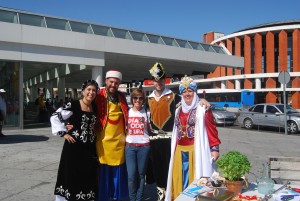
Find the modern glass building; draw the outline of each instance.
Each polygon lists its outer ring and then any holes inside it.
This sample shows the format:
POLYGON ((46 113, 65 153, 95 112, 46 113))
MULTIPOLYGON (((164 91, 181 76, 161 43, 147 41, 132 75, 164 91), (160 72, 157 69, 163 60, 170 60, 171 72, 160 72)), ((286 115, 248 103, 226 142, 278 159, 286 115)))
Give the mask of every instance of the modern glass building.
POLYGON ((209 32, 203 35, 203 41, 211 44, 225 46, 232 55, 240 56, 244 57, 244 69, 238 69, 226 68, 222 66, 217 67, 213 72, 208 75, 208 78, 213 78, 220 77, 225 80, 214 82, 215 88, 232 89, 248 89, 255 92, 255 99, 256 103, 274 103, 279 102, 283 103, 283 85, 278 81, 278 76, 281 71, 287 71, 290 75, 290 81, 286 86, 288 104, 291 103, 294 108, 300 109, 300 20, 292 20, 290 21, 276 22, 254 26, 226 35, 215 32, 209 32))
POLYGON ((164 64, 169 78, 174 74, 192 74, 193 72, 208 73, 212 71, 219 65, 229 66, 237 68, 243 68, 243 57, 229 55, 224 48, 216 45, 150 33, 75 20, 62 18, 0 7, 0 87, 7 91, 6 101, 8 110, 8 116, 5 123, 5 127, 24 127, 24 123, 30 114, 36 107, 33 103, 41 91, 45 93, 47 98, 53 98, 57 96, 64 100, 73 91, 80 87, 81 83, 88 79, 95 79, 101 86, 104 82, 103 77, 108 69, 120 70, 124 78, 123 82, 128 84, 151 77, 148 71, 153 64, 158 61, 164 64))

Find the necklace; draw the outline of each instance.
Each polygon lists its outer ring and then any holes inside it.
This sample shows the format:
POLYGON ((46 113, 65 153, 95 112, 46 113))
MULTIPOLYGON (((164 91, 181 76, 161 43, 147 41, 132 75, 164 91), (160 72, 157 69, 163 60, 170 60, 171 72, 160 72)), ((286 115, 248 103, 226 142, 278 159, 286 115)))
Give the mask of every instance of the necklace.
POLYGON ((154 93, 156 97, 160 97, 161 95, 162 94, 158 95, 157 96, 158 92, 156 91, 154 93))
POLYGON ((89 105, 84 102, 82 98, 82 100, 83 104, 87 106, 88 107, 90 107, 90 103, 89 105))

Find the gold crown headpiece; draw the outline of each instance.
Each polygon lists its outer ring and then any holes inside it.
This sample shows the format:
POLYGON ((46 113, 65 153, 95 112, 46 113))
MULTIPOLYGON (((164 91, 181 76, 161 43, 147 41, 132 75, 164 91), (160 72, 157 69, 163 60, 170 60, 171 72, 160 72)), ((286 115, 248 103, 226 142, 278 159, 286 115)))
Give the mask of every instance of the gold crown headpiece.
POLYGON ((183 90, 187 88, 189 88, 196 92, 197 88, 197 86, 193 79, 189 77, 186 74, 181 80, 180 82, 179 89, 180 94, 182 94, 183 90))

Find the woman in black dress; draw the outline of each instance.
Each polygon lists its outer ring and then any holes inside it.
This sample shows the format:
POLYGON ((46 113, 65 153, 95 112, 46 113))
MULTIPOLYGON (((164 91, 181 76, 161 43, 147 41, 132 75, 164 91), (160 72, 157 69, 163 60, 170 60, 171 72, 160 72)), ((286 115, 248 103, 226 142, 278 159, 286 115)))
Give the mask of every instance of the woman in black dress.
POLYGON ((57 110, 51 117, 52 133, 65 138, 65 140, 61 156, 54 193, 56 196, 56 201, 62 201, 66 200, 73 201, 81 200, 90 201, 96 199, 97 169, 97 162, 95 142, 96 138, 94 128, 97 120, 96 115, 96 109, 94 101, 98 90, 98 85, 96 81, 92 80, 88 80, 82 84, 82 99, 69 102, 65 105, 57 110), (66 126, 67 123, 72 125, 72 129, 68 130, 66 126))

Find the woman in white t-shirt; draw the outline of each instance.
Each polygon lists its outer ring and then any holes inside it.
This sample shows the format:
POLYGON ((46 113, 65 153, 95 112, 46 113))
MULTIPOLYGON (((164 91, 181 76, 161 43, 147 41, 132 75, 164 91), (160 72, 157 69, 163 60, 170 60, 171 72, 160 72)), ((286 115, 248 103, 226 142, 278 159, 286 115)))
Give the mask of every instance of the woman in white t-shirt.
POLYGON ((134 89, 131 94, 131 100, 133 107, 129 110, 128 121, 128 130, 126 138, 126 144, 125 153, 128 176, 129 197, 131 201, 138 201, 143 200, 145 179, 145 175, 147 167, 148 157, 149 159, 150 143, 148 130, 149 126, 149 122, 147 117, 147 113, 143 105, 145 102, 145 95, 142 89, 134 89))

